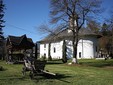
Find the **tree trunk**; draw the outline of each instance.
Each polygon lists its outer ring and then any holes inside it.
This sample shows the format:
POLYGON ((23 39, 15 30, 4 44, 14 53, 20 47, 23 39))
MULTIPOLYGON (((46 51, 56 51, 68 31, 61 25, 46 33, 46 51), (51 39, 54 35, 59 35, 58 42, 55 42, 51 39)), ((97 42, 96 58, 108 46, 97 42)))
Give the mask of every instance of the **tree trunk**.
POLYGON ((63 44, 62 49, 63 53, 62 51, 63 55, 62 53, 62 59, 63 63, 66 63, 67 61, 66 50, 67 52, 66 44, 65 40, 63 40, 63 44))
POLYGON ((51 54, 51 43, 49 43, 48 50, 48 60, 50 60, 51 62, 52 58, 50 52, 51 54))
POLYGON ((73 42, 72 40, 73 48, 73 56, 72 63, 74 64, 78 63, 77 56, 77 51, 78 39, 78 35, 76 31, 76 34, 74 30, 73 35, 73 42))

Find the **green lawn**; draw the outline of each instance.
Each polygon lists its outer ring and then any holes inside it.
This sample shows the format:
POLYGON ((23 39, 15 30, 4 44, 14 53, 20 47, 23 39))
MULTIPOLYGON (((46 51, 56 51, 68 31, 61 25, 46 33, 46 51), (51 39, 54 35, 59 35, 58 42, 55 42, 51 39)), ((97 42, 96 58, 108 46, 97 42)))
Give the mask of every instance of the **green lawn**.
POLYGON ((23 77, 21 72, 22 70, 22 64, 18 64, 12 65, 6 64, 6 62, 4 61, 0 61, 0 66, 2 66, 4 67, 4 71, 0 71, 0 85, 113 85, 113 60, 106 60, 108 61, 102 60, 79 60, 79 65, 74 65, 62 64, 62 62, 60 61, 48 62, 45 69, 50 71, 51 72, 56 73, 59 75, 55 78, 51 78, 49 79, 42 76, 36 76, 34 80, 31 80, 28 75, 28 72, 27 75, 24 77, 23 77))

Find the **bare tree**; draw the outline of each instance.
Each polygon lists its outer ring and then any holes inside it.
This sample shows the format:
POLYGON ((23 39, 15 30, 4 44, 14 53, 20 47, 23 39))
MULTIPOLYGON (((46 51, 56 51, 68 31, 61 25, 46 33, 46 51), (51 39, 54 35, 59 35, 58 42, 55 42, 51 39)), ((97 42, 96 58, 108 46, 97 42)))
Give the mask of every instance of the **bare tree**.
POLYGON ((91 18, 91 16, 94 17, 94 14, 100 13, 101 7, 101 1, 99 0, 50 0, 50 4, 51 12, 50 10, 51 19, 51 23, 53 23, 53 24, 58 22, 60 23, 64 22, 62 23, 67 23, 65 24, 69 27, 73 34, 73 38, 72 42, 73 46, 73 58, 72 62, 74 63, 78 63, 77 58, 77 47, 79 39, 79 31, 82 27, 84 24, 86 19, 87 20, 89 18, 91 18))
POLYGON ((108 36, 109 41, 106 47, 107 47, 107 51, 110 51, 110 53, 112 56, 111 57, 113 58, 113 10, 111 8, 109 12, 110 17, 106 19, 106 23, 108 23, 106 25, 108 26, 105 26, 105 30, 103 30, 104 34, 104 36, 108 36))
POLYGON ((87 25, 87 29, 90 30, 95 33, 99 33, 100 29, 101 31, 101 27, 100 23, 92 20, 90 20, 87 25))
POLYGON ((67 49, 66 48, 66 44, 65 40, 63 40, 62 53, 62 59, 63 63, 66 63, 67 61, 66 53, 67 49))

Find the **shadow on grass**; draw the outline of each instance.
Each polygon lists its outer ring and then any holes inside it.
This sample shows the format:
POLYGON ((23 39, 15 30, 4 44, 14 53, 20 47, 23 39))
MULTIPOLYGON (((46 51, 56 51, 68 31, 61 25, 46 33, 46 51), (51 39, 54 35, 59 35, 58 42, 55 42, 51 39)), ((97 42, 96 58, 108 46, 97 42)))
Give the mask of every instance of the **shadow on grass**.
POLYGON ((68 81, 64 78, 68 78, 72 76, 67 76, 63 74, 56 74, 55 76, 51 75, 49 75, 45 74, 47 75, 43 74, 45 75, 35 77, 34 80, 40 81, 38 80, 42 79, 40 80, 50 79, 54 79, 67 83, 72 83, 68 81))
POLYGON ((0 80, 24 80, 24 77, 8 77, 6 78, 0 78, 0 80))
POLYGON ((6 71, 7 69, 1 66, 0 67, 0 71, 6 71))
MULTIPOLYGON (((36 82, 42 81, 46 81, 45 82, 49 80, 54 82, 54 80, 58 80, 69 84, 70 83, 72 83, 65 78, 69 78, 73 76, 69 76, 62 74, 58 74, 54 76, 48 75, 40 75, 36 76, 32 79, 34 83, 34 79, 36 82)), ((19 81, 26 81, 26 78, 29 79, 31 78, 27 76, 25 77, 26 76, 22 77, 14 77, 8 76, 6 77, 2 78, 4 77, 0 78, 0 81, 6 81, 4 82, 9 81, 9 82, 12 81, 16 81, 14 80, 19 81)))

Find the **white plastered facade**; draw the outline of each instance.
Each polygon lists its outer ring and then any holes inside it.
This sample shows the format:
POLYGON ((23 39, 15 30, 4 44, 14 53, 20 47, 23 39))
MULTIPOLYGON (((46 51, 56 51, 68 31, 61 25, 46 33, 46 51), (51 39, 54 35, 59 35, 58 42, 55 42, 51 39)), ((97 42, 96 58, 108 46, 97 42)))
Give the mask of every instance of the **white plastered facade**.
MULTIPOLYGON (((85 36, 79 40, 77 48, 77 58, 80 59, 90 59, 95 58, 97 48, 97 44, 98 40, 95 36, 85 36)), ((62 45, 63 47, 63 41, 57 41, 59 42, 54 42, 50 43, 51 44, 50 47, 50 54, 52 58, 58 59, 62 59, 62 53, 63 55, 62 51, 63 53, 62 45)), ((49 49, 49 43, 45 43, 41 43, 43 44, 40 44, 40 57, 45 56, 46 56, 47 59, 48 57, 49 49)), ((67 48, 66 52, 67 58, 72 58, 73 52, 72 41, 70 40, 65 40, 66 42, 66 50, 67 48)))

